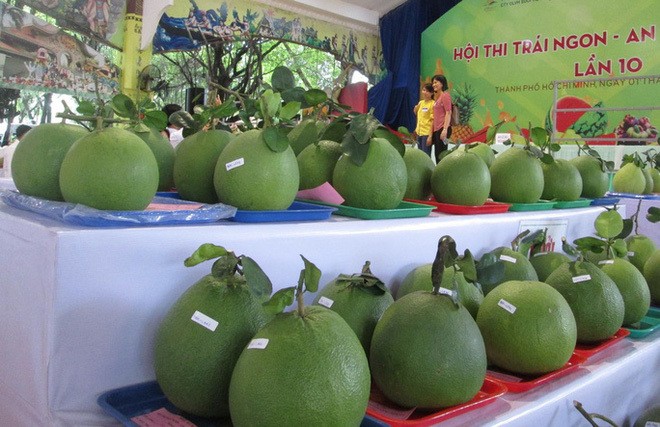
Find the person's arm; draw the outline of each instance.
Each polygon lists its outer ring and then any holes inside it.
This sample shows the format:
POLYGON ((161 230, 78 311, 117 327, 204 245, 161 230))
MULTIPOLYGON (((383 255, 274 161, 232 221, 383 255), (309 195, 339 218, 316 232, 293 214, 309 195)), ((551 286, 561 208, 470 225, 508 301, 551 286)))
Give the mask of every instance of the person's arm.
POLYGON ((447 137, 448 129, 450 124, 451 114, 451 98, 449 94, 443 93, 444 96, 442 102, 443 102, 443 106, 445 110, 445 114, 443 122, 443 130, 441 133, 441 139, 444 141, 447 137))
POLYGON ((420 103, 422 102, 418 102, 413 109, 414 114, 417 114, 419 110, 420 106, 420 103))

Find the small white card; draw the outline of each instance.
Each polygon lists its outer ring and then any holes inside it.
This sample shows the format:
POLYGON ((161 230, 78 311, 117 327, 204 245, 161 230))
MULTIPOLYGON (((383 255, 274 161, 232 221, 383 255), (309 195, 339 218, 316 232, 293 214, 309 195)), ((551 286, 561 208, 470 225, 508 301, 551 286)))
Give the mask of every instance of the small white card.
POLYGON ((506 262, 514 263, 514 265, 517 261, 517 259, 513 257, 506 255, 500 255, 499 259, 503 261, 508 261, 506 262))
POLYGON ((614 264, 614 260, 602 260, 598 262, 599 265, 614 264))
POLYGON ((635 256, 635 252, 633 251, 629 251, 628 253, 627 251, 627 256, 631 257, 635 256))
POLYGON ((505 310, 512 314, 514 314, 517 308, 513 305, 507 301, 503 299, 500 299, 498 303, 498 307, 499 306, 505 310))
POLYGON ((333 300, 324 296, 321 296, 318 302, 319 304, 328 308, 331 308, 334 302, 333 300))
POLYGON ((511 140, 511 134, 509 133, 496 133, 495 138, 495 143, 497 144, 501 144, 507 141, 511 140))
POLYGON ((241 166, 244 165, 244 158, 239 158, 235 160, 227 163, 226 164, 226 170, 229 171, 233 169, 241 166))
POLYGON ((247 347, 249 349, 265 349, 269 343, 269 339, 265 338, 257 338, 251 340, 247 347))
POLYGON ((210 330, 211 331, 215 331, 218 325, 218 322, 210 317, 204 314, 199 311, 195 311, 191 319, 191 320, 200 325, 210 330))
POLYGON ((455 292, 451 290, 446 288, 440 287, 438 290, 438 294, 442 295, 446 295, 452 297, 455 295, 455 292))
POLYGON ((573 283, 577 284, 578 283, 587 281, 591 280, 591 276, 587 274, 588 275, 584 275, 576 276, 572 277, 572 279, 573 283))

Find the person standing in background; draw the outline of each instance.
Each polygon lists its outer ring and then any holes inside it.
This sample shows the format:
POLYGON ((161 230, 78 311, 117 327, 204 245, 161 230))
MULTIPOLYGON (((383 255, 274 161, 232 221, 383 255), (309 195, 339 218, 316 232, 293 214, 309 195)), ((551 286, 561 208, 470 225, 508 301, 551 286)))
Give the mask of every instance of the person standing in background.
POLYGON ((435 150, 435 155, 436 163, 440 161, 441 155, 448 147, 448 141, 451 135, 450 118, 451 120, 451 96, 449 92, 448 82, 444 75, 435 75, 432 80, 432 84, 435 96, 435 100, 433 108, 433 123, 431 137, 432 143, 435 150))
POLYGON ((171 145, 175 148, 183 139, 183 128, 180 127, 170 122, 170 116, 174 113, 183 109, 179 104, 167 104, 161 110, 166 113, 167 117, 167 126, 161 133, 170 141, 171 145))
POLYGON ((417 118, 417 124, 415 129, 415 133, 417 138, 418 148, 424 151, 427 155, 431 156, 431 140, 429 137, 433 123, 433 111, 434 103, 433 98, 434 94, 433 85, 426 83, 422 88, 421 92, 422 98, 414 108, 414 112, 417 118))
POLYGON ((12 177, 11 164, 14 152, 18 144, 23 137, 32 127, 28 125, 19 125, 16 129, 15 134, 16 138, 15 141, 4 147, 0 151, 0 160, 2 163, 2 172, 0 175, 8 178, 12 177))

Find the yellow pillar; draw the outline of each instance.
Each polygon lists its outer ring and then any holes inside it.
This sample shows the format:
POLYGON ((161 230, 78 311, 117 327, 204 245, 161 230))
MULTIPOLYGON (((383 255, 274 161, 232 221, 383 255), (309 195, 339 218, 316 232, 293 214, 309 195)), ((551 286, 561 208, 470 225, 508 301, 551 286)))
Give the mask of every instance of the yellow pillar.
POLYGON ((143 98, 150 95, 139 90, 138 79, 138 74, 150 63, 152 55, 150 46, 147 50, 140 50, 141 42, 143 6, 142 0, 129 0, 126 5, 125 28, 121 65, 120 84, 120 92, 132 98, 135 102, 139 98, 143 98))

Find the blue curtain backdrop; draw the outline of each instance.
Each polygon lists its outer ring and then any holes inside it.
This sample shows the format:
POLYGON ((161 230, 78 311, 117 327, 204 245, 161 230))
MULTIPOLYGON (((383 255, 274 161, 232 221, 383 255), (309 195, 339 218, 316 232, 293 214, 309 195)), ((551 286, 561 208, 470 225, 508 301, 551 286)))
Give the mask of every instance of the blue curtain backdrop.
POLYGON ((380 34, 384 59, 388 74, 378 84, 371 88, 368 94, 368 104, 370 109, 374 107, 374 114, 382 123, 395 129, 401 126, 406 126, 410 131, 414 130, 416 122, 412 109, 419 99, 419 94, 421 35, 426 28, 454 6, 461 0, 410 0, 385 15, 380 19, 380 34))

